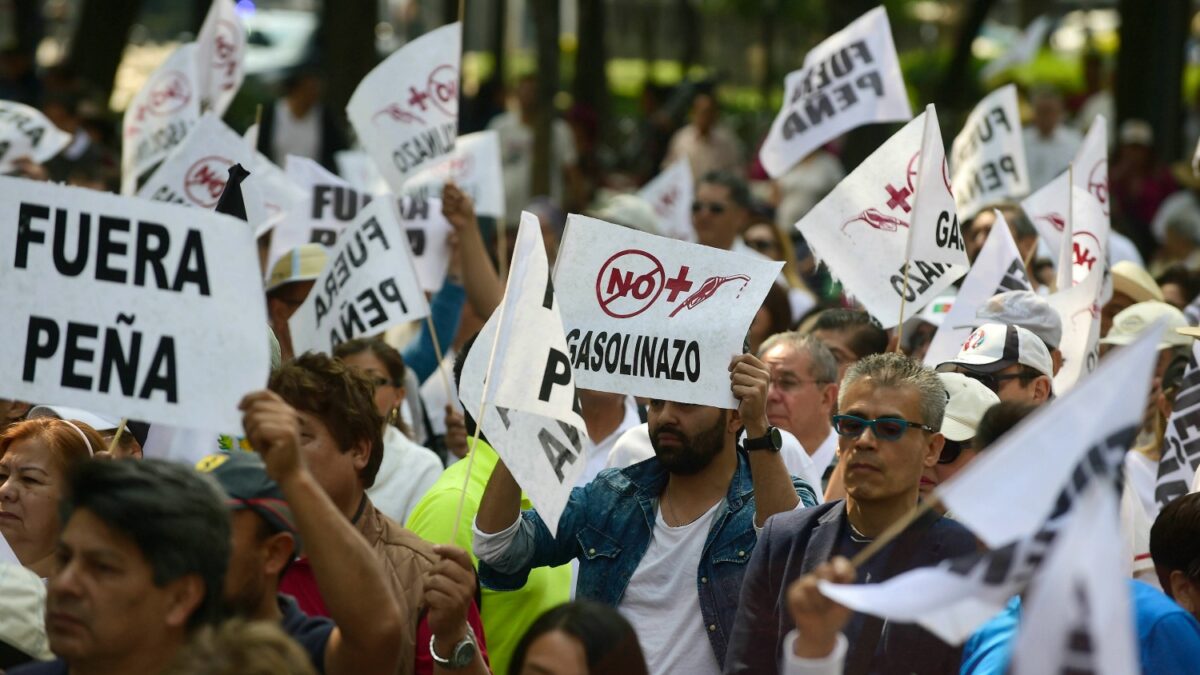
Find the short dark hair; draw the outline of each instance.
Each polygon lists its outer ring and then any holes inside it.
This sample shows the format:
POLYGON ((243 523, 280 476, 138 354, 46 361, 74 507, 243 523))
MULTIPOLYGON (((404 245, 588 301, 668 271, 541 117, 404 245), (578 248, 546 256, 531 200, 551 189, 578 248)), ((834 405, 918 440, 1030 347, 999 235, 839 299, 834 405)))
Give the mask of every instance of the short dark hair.
POLYGON ((334 348, 333 356, 340 360, 368 351, 380 361, 387 370, 392 386, 405 387, 406 366, 402 355, 395 348, 378 338, 356 338, 341 343, 334 348))
POLYGON ((76 510, 84 509, 112 528, 130 536, 152 569, 154 584, 159 587, 190 574, 197 574, 205 584, 204 599, 188 619, 189 629, 217 623, 221 618, 223 585, 231 549, 231 530, 229 512, 219 486, 185 465, 154 459, 80 462, 70 474, 68 491, 60 507, 63 524, 76 510))
POLYGON ((978 451, 992 444, 1035 410, 1037 406, 1031 403, 1019 401, 1003 401, 990 407, 982 416, 977 426, 973 444, 974 449, 978 451))
POLYGON ((705 174, 698 183, 703 184, 712 184, 727 188, 730 193, 730 199, 741 208, 748 210, 752 208, 752 198, 746 181, 733 173, 725 171, 712 171, 705 174))
POLYGON ((509 672, 516 673, 521 670, 531 644, 541 636, 554 631, 560 631, 577 639, 583 647, 589 671, 627 675, 644 675, 649 672, 636 634, 630 623, 614 608, 600 603, 580 600, 563 604, 546 611, 534 621, 515 647, 509 666, 509 672))
POLYGON ((1161 510, 1150 531, 1150 554, 1163 590, 1171 597, 1170 572, 1181 571, 1191 580, 1200 582, 1200 493, 1192 493, 1174 499, 1161 510))
POLYGON ((372 488, 382 460, 383 450, 383 419, 375 407, 372 384, 363 376, 343 363, 325 354, 309 351, 283 365, 271 375, 268 387, 296 409, 315 415, 321 420, 337 443, 340 451, 344 454, 361 442, 367 442, 370 449, 367 463, 358 474, 364 488, 372 488))
POLYGON ((849 345, 859 359, 872 355, 886 352, 888 345, 888 334, 866 311, 837 308, 822 311, 812 327, 813 331, 821 330, 850 333, 849 345))

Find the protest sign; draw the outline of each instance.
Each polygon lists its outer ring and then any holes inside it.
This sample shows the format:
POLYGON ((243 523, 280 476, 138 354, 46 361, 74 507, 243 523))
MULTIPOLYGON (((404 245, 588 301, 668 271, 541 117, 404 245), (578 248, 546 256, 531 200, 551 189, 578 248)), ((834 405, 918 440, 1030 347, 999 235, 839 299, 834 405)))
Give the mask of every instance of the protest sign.
POLYGON ((451 155, 437 161, 406 179, 402 194, 421 199, 440 198, 444 184, 450 180, 471 197, 478 215, 501 219, 505 217, 505 194, 499 137, 497 132, 488 130, 458 137, 451 155))
MULTIPOLYGON (((1162 454, 1158 467, 1155 491, 1155 500, 1160 510, 1175 499, 1188 493, 1200 467, 1200 369, 1196 366, 1200 358, 1200 340, 1193 345, 1190 362, 1179 384, 1162 446, 1162 454)), ((1152 520, 1157 514, 1146 514, 1152 520)))
MULTIPOLYGON (((214 208, 224 189, 230 166, 241 163, 244 167, 251 167, 254 152, 239 135, 230 129, 214 113, 205 113, 189 133, 184 142, 178 145, 138 191, 137 196, 147 199, 209 209, 214 208)), ((260 203, 257 207, 261 213, 262 208, 260 203)), ((255 208, 248 203, 247 208, 255 208)))
POLYGON ((553 533, 557 531, 558 520, 586 464, 582 455, 587 432, 581 415, 567 345, 537 216, 523 212, 503 304, 481 330, 465 361, 461 378, 462 402, 467 412, 475 417, 483 405, 482 430, 553 533))
POLYGON ((288 322, 295 352, 299 354, 309 350, 331 353, 337 345, 350 339, 378 334, 395 325, 428 315, 429 309, 415 272, 406 237, 402 234, 391 200, 379 199, 363 209, 340 237, 329 255, 328 262, 305 301, 288 322))
POLYGON ((1036 17, 1017 38, 1012 46, 1005 53, 989 62, 980 72, 981 81, 986 82, 1010 68, 1024 64, 1032 60, 1044 42, 1053 22, 1051 18, 1045 15, 1036 17))
POLYGON ((994 91, 983 98, 969 114, 962 130, 952 143, 952 184, 958 211, 965 218, 972 218, 983 208, 988 205, 1026 195, 1030 189, 1016 89, 1012 83, 994 91))
POLYGON ((1096 368, 1099 358, 1100 321, 1101 295, 1106 276, 1098 269, 1096 274, 1089 275, 1079 284, 1052 294, 1046 300, 1058 312, 1062 323, 1062 336, 1059 347, 1062 357, 1062 364, 1054 379, 1055 394, 1061 395, 1072 387, 1081 379, 1096 368))
POLYGON ((1094 675, 1122 675, 1141 672, 1127 570, 1123 566, 1124 557, 1118 524, 1116 492, 1112 486, 1097 481, 1085 492, 1057 540, 1051 548, 1047 560, 1024 599, 1011 667, 1013 675, 1058 675, 1064 673, 1090 673, 1094 675))
MULTIPOLYGON (((816 258, 826 264, 835 278, 887 329, 899 323, 901 297, 905 299, 905 314, 912 317, 967 271, 966 264, 949 264, 915 255, 910 261, 906 290, 905 271, 909 226, 917 191, 917 174, 925 123, 925 112, 886 141, 797 223, 816 258)), ((914 250, 945 250, 948 255, 963 242, 956 215, 951 211, 938 211, 934 222, 921 229, 933 238, 914 250)), ((930 191, 949 191, 936 179, 930 191)))
POLYGON ((963 343, 979 323, 976 319, 976 312, 988 299, 997 294, 1014 290, 1032 290, 1022 260, 1003 215, 998 211, 994 211, 996 219, 984 244, 963 280, 959 291, 937 330, 926 353, 924 364, 934 367, 957 357, 963 343))
POLYGON ((274 227, 268 259, 269 266, 295 247, 309 243, 319 243, 329 248, 333 247, 341 231, 357 218, 359 212, 372 200, 370 195, 353 189, 346 181, 331 173, 311 159, 289 155, 284 170, 286 177, 298 190, 299 201, 286 208, 287 216, 274 227))
POLYGON ((431 292, 437 292, 443 286, 450 260, 449 236, 452 231, 452 226, 442 213, 442 202, 440 198, 427 200, 408 196, 397 199, 389 194, 378 197, 381 201, 394 200, 399 216, 399 226, 406 235, 413 259, 414 267, 422 289, 431 292))
POLYGON ((374 162, 364 150, 343 150, 334 154, 339 176, 355 189, 370 194, 379 194, 388 191, 388 187, 374 162))
POLYGON ((44 163, 54 157, 71 143, 72 135, 59 129, 37 109, 11 101, 0 100, 0 174, 7 174, 15 170, 16 160, 26 158, 36 163, 44 163))
MULTIPOLYGON (((251 172, 263 206, 263 221, 259 223, 252 223, 257 238, 284 220, 290 210, 298 208, 304 200, 305 194, 287 175, 284 171, 264 155, 256 150, 252 150, 252 158, 246 168, 251 172)), ((250 142, 250 147, 254 149, 254 144, 250 142)))
POLYGON ((197 82, 202 110, 210 110, 220 117, 226 111, 241 85, 244 78, 244 61, 247 49, 246 30, 237 12, 233 0, 213 0, 196 40, 197 82))
POLYGON ((905 256, 906 261, 921 260, 966 268, 969 263, 959 223, 935 107, 930 103, 924 114, 924 127, 919 153, 916 159, 917 178, 905 256))
POLYGON ((375 161, 386 182, 396 194, 401 194, 406 177, 453 151, 457 134, 462 24, 455 22, 430 31, 396 51, 365 76, 355 90, 345 110, 362 145, 375 161))
POLYGON ((814 150, 843 133, 865 124, 909 120, 912 114, 888 20, 886 10, 881 6, 867 12, 845 28, 826 39, 807 54, 802 68, 789 74, 784 83, 785 98, 759 153, 760 162, 771 176, 777 178, 814 150))
POLYGON ((577 383, 584 388, 732 409, 737 405, 729 386, 728 362, 741 352, 747 329, 782 267, 781 263, 648 234, 572 213, 569 217, 556 264, 555 289, 562 301, 561 312, 577 383))
POLYGON ((692 221, 691 210, 694 199, 694 180, 689 163, 685 158, 674 163, 645 185, 637 194, 653 208, 658 218, 659 231, 662 235, 684 241, 693 242, 697 239, 692 221))
POLYGON ((252 233, 243 222, 220 214, 74 188, 6 178, 0 180, 0 223, 0 247, 11 266, 0 267, 0 295, 6 298, 5 321, 0 323, 0 341, 9 346, 0 364, 0 396, 31 401, 53 401, 102 413, 189 428, 234 429, 241 427, 237 403, 244 394, 265 385, 270 360, 262 286, 252 233))
POLYGON ((200 116, 200 106, 196 72, 195 43, 186 43, 176 49, 158 69, 149 77, 127 107, 122 120, 122 173, 121 194, 134 195, 140 178, 167 156, 171 150, 181 143, 200 116))

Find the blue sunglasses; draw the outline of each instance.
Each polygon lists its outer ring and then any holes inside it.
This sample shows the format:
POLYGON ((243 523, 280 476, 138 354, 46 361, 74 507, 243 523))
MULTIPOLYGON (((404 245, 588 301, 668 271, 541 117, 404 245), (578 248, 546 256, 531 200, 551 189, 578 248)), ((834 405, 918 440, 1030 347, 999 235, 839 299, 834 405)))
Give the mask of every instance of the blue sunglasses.
POLYGON ((901 418, 885 417, 869 420, 852 415, 833 415, 832 420, 834 429, 839 435, 851 438, 859 438, 869 427, 877 439, 888 441, 894 441, 900 438, 911 427, 931 432, 939 431, 925 424, 909 421, 901 418))

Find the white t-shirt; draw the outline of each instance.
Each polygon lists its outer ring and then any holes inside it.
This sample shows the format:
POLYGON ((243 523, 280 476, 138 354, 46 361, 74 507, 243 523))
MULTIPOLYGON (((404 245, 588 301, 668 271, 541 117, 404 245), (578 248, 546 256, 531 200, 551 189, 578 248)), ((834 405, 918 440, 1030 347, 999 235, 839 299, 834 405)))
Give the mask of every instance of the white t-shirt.
POLYGON ((627 431, 642 423, 639 415, 635 398, 631 396, 626 396, 624 406, 624 416, 618 427, 605 438, 598 443, 593 443, 589 438, 585 443, 584 455, 586 459, 586 465, 576 484, 577 487, 585 486, 593 480, 599 472, 607 468, 610 454, 616 443, 627 431))
POLYGON ((286 101, 280 100, 275 108, 274 123, 274 133, 272 141, 271 158, 280 166, 284 166, 287 155, 294 155, 315 160, 319 159, 321 139, 321 107, 315 104, 304 117, 298 118, 294 117, 286 101))
POLYGON ((834 432, 832 428, 830 428, 828 435, 818 448, 810 455, 813 462, 814 468, 817 474, 818 484, 814 485, 814 489, 819 489, 821 479, 828 468, 836 456, 838 445, 838 437, 834 432))
POLYGON ((708 629, 704 624, 697 589, 697 573, 708 532, 725 500, 720 500, 703 515, 687 525, 672 528, 666 524, 660 510, 656 515, 655 525, 648 548, 631 577, 618 609, 634 628, 645 656, 651 675, 686 674, 692 675, 717 674, 722 672, 707 635, 708 629))
MULTIPOLYGON (((532 171, 535 135, 533 127, 522 124, 519 114, 511 111, 498 115, 488 126, 498 133, 501 149, 502 172, 505 189, 506 221, 513 225, 519 221, 521 211, 525 209, 534 195, 532 191, 532 171)), ((564 168, 576 165, 578 160, 573 138, 569 127, 562 119, 555 119, 552 126, 552 145, 550 175, 550 198, 560 207, 563 203, 564 168)))
POLYGON ((1031 192, 1041 188, 1067 169, 1082 142, 1082 136, 1073 129, 1061 125, 1054 130, 1050 138, 1043 138, 1035 127, 1024 128, 1023 135, 1028 174, 1030 179, 1031 192))
POLYGON ((388 424, 384 432, 384 454, 373 486, 366 491, 372 502, 381 512, 398 523, 403 524, 411 511, 440 475, 443 469, 441 461, 434 452, 410 440, 394 427, 388 424))

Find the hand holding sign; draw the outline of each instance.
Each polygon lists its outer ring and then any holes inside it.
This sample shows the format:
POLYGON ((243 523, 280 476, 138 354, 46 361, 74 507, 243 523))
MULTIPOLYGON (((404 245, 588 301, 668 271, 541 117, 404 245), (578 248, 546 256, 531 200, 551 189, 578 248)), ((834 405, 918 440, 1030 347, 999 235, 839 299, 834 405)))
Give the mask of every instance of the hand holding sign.
POLYGON ((252 446, 262 457, 268 474, 276 483, 282 484, 305 466, 302 454, 299 450, 299 420, 297 411, 273 391, 263 390, 246 395, 240 403, 239 408, 243 413, 243 427, 252 446))
POLYGON ((743 354, 732 358, 729 367, 732 393, 739 403, 738 408, 739 415, 749 438, 759 438, 766 434, 768 426, 765 412, 767 392, 770 381, 770 372, 762 362, 752 354, 743 354))
POLYGON ((442 214, 450 223, 456 232, 461 232, 466 228, 477 227, 477 220, 472 199, 453 183, 447 181, 442 192, 442 214))
POLYGON ((787 595, 788 610, 799 634, 794 644, 794 653, 801 658, 820 659, 828 656, 834 651, 837 637, 852 616, 852 611, 825 596, 819 589, 819 583, 823 581, 842 584, 854 584, 856 577, 854 568, 846 558, 839 556, 826 563, 821 564, 810 573, 792 583, 788 588, 787 595))

